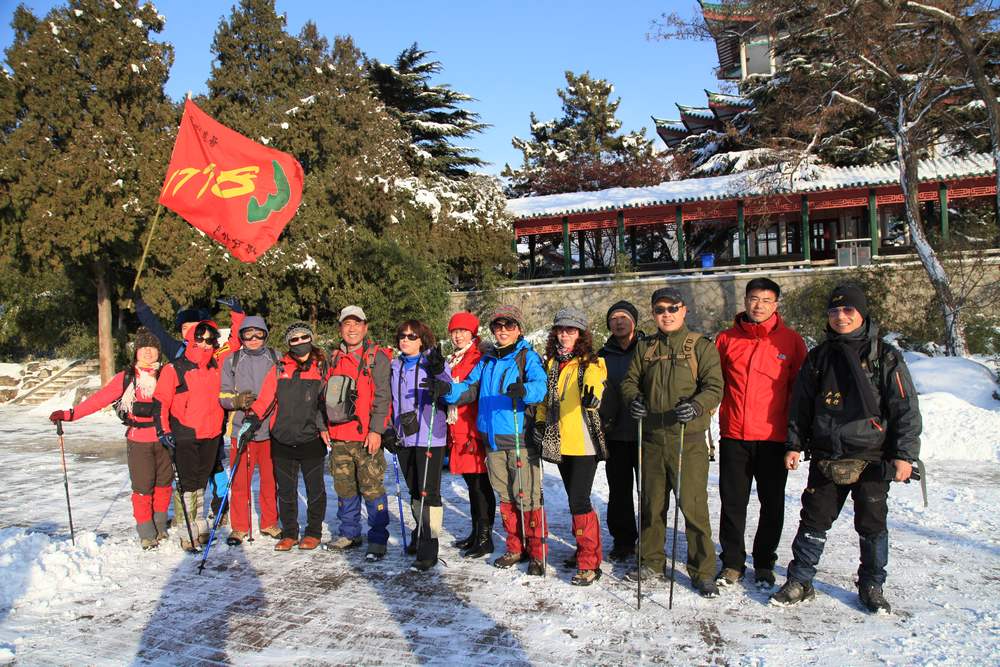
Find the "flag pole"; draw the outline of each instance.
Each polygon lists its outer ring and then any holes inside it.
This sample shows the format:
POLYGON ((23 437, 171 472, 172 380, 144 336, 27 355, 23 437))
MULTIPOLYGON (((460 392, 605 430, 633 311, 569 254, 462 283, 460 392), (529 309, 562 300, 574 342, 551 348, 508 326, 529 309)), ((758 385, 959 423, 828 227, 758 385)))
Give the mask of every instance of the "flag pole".
POLYGON ((133 293, 138 286, 150 245, 155 232, 155 228, 157 224, 159 217, 163 207, 162 204, 159 204, 155 214, 148 234, 132 288, 133 293))

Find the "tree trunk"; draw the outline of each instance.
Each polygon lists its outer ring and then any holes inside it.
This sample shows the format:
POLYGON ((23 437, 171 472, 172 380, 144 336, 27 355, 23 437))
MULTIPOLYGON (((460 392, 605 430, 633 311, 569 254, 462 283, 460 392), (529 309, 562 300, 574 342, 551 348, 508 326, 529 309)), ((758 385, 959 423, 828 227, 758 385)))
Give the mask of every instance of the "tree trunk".
POLYGON ((318 305, 314 303, 310 305, 310 311, 309 320, 310 326, 315 333, 317 331, 318 323, 318 305))
POLYGON ((107 384, 114 374, 114 353, 112 323, 112 312, 111 301, 107 279, 107 269, 105 265, 96 262, 94 266, 95 281, 97 294, 99 366, 102 385, 107 384))
POLYGON ((904 205, 908 228, 916 251, 940 302, 945 325, 945 341, 946 353, 950 356, 968 356, 968 349, 959 305, 952 290, 948 276, 937 254, 927 239, 920 216, 918 193, 918 180, 917 159, 910 144, 910 138, 903 132, 896 132, 897 155, 899 162, 901 187, 904 193, 904 205))

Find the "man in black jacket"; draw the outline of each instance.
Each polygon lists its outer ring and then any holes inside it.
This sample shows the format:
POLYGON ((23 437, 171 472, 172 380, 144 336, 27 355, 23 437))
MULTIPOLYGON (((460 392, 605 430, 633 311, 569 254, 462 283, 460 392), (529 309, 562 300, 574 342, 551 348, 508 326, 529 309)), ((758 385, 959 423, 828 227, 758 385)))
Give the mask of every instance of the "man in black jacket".
POLYGON ((906 481, 911 477, 912 465, 919 457, 921 422, 916 392, 900 351, 880 341, 877 325, 869 319, 866 295, 853 285, 835 287, 828 303, 827 340, 810 351, 797 379, 792 398, 785 461, 787 469, 797 469, 802 451, 812 455, 806 491, 802 495, 801 521, 792 545, 793 556, 785 585, 771 597, 772 604, 784 606, 808 600, 816 596, 812 583, 830 529, 850 493, 854 501, 855 527, 860 537, 860 564, 857 583, 861 602, 869 611, 889 613, 891 607, 882 594, 888 560, 887 497, 890 481, 906 481))

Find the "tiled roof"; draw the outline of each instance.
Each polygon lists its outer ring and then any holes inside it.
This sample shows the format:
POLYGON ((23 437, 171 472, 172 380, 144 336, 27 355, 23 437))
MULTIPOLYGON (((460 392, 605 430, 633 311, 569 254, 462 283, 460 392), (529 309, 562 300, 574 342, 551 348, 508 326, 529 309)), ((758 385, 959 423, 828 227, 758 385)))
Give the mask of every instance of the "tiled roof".
MULTIPOLYGON (((772 167, 715 177, 668 181, 655 186, 631 188, 614 188, 600 191, 571 193, 507 200, 507 211, 516 219, 557 216, 577 213, 716 200, 729 200, 776 194, 793 194, 899 184, 899 175, 897 162, 849 167, 806 166, 791 175, 772 167)), ((918 171, 921 181, 944 180, 992 175, 994 171, 993 158, 988 154, 971 154, 965 156, 919 160, 918 171)))

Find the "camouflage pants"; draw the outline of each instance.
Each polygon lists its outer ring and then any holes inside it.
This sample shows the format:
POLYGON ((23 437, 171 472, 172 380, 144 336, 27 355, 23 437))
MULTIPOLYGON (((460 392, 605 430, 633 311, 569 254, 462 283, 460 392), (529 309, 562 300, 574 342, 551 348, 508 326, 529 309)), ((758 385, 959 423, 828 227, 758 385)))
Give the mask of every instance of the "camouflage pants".
POLYGON ((330 470, 334 483, 334 488, 339 498, 350 498, 360 494, 367 500, 375 500, 385 495, 384 478, 386 467, 385 456, 380 448, 374 455, 369 454, 363 443, 350 441, 332 441, 331 446, 331 455, 329 459, 330 470))

